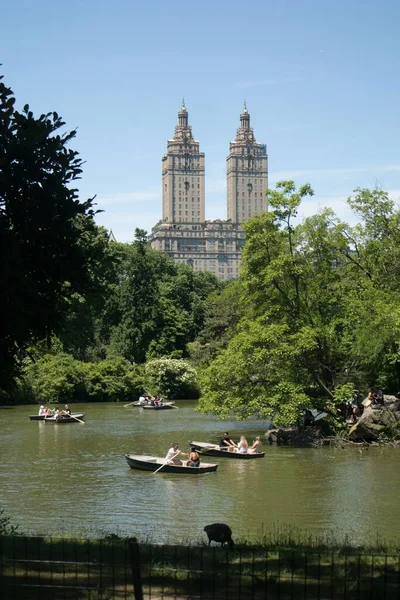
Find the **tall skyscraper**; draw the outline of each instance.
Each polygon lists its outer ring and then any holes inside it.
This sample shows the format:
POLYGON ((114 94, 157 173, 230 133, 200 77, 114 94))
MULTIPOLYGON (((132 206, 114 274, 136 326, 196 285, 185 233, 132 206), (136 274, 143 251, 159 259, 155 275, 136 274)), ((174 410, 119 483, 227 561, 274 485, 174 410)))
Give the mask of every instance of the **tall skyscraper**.
POLYGON ((167 153, 162 159, 162 172, 163 222, 203 222, 205 218, 204 154, 199 151, 199 142, 194 140, 191 127, 188 123, 188 113, 183 100, 178 116, 178 124, 176 125, 173 139, 167 142, 167 153))
POLYGON ((199 143, 193 139, 191 128, 188 123, 188 113, 183 101, 173 139, 167 142, 167 153, 162 159, 162 187, 163 209, 162 220, 153 228, 150 237, 152 247, 166 253, 177 262, 190 264, 195 271, 211 271, 220 279, 226 280, 239 277, 241 254, 245 239, 242 223, 259 213, 267 210, 267 201, 266 197, 268 169, 266 146, 256 142, 253 130, 250 126, 250 116, 245 105, 240 117, 240 122, 235 141, 230 143, 230 153, 227 159, 227 206, 228 220, 205 221, 205 172, 204 165, 205 155, 199 151, 199 143))
POLYGON ((230 143, 230 151, 227 161, 227 219, 237 223, 242 223, 259 213, 267 211, 268 205, 265 193, 268 186, 268 159, 265 145, 256 142, 253 130, 250 126, 250 116, 245 102, 240 118, 240 125, 237 132, 235 141, 230 143))

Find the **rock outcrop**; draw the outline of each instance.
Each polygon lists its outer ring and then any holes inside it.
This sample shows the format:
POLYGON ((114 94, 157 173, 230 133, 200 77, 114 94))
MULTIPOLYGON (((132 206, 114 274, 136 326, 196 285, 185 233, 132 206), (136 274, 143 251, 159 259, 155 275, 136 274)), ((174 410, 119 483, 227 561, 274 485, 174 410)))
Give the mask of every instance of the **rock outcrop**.
POLYGON ((395 397, 385 396, 385 401, 384 405, 376 405, 365 408, 357 423, 352 426, 349 432, 349 440, 357 442, 372 442, 377 441, 384 432, 387 432, 389 438, 392 435, 396 436, 397 429, 400 435, 400 400, 395 397))
POLYGON ((300 447, 302 446, 307 447, 316 445, 316 442, 321 439, 322 435, 319 428, 310 426, 311 427, 299 428, 277 428, 269 430, 265 435, 265 439, 271 444, 284 445, 292 445, 300 447))

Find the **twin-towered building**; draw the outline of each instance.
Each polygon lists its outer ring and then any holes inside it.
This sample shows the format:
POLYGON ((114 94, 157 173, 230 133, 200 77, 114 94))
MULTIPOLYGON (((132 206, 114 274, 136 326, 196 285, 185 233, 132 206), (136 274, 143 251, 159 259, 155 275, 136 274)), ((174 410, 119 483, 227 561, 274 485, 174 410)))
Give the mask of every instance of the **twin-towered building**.
POLYGON ((188 263, 197 271, 212 271, 218 278, 226 280, 238 277, 242 250, 244 243, 244 232, 241 224, 257 214, 268 210, 266 194, 268 183, 268 161, 266 145, 256 142, 253 130, 250 126, 250 116, 245 105, 240 117, 240 124, 234 141, 230 143, 230 151, 227 160, 227 220, 205 221, 205 154, 200 151, 199 142, 194 140, 191 127, 188 122, 188 113, 183 101, 173 139, 168 141, 166 154, 162 159, 162 221, 153 228, 150 238, 152 247, 169 254, 175 261, 188 263))

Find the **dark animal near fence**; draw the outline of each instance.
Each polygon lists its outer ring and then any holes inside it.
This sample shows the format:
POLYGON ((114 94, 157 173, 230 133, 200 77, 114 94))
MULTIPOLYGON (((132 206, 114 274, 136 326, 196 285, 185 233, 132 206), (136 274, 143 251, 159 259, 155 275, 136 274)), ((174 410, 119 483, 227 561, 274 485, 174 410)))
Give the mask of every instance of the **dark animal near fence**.
POLYGON ((234 547, 234 543, 232 539, 232 532, 229 526, 223 523, 213 523, 215 524, 208 525, 203 528, 208 537, 209 543, 210 546, 211 540, 221 544, 221 548, 224 543, 228 543, 229 547, 232 548, 234 547))

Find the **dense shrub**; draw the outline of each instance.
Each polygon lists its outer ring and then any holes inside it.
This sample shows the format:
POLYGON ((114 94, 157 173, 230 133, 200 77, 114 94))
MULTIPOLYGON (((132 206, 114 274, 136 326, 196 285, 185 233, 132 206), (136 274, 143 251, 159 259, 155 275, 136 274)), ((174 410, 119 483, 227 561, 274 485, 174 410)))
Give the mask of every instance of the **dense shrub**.
POLYGON ((59 404, 71 402, 100 401, 123 401, 136 399, 142 393, 143 387, 142 367, 132 365, 127 361, 120 357, 95 363, 83 363, 66 354, 57 354, 53 355, 45 355, 40 359, 27 365, 21 378, 19 388, 21 402, 29 395, 31 401, 43 404, 59 404))
POLYGON ((30 388, 32 400, 42 404, 57 403, 65 403, 85 399, 85 371, 84 364, 74 359, 71 355, 65 354, 46 354, 37 361, 31 363, 26 366, 22 380, 27 387, 30 388))
POLYGON ((148 390, 155 394, 170 398, 195 398, 199 397, 199 388, 197 382, 197 372, 187 361, 167 358, 151 360, 145 364, 145 380, 148 390))
POLYGON ((87 397, 89 401, 124 401, 136 398, 143 392, 143 383, 142 368, 136 365, 134 366, 122 358, 117 358, 113 359, 109 359, 96 363, 85 363, 86 376, 85 380, 87 397))

